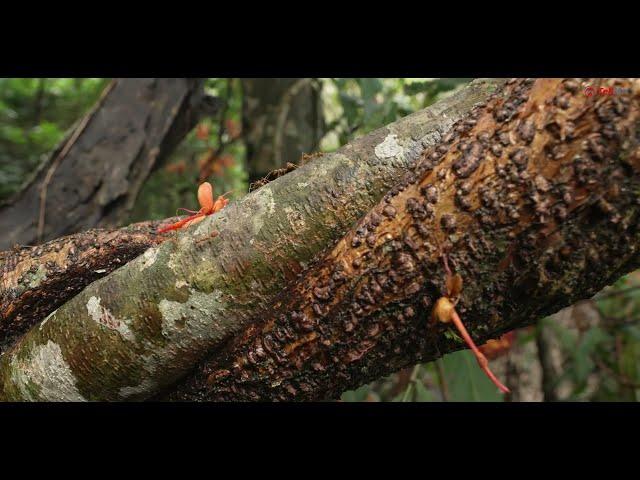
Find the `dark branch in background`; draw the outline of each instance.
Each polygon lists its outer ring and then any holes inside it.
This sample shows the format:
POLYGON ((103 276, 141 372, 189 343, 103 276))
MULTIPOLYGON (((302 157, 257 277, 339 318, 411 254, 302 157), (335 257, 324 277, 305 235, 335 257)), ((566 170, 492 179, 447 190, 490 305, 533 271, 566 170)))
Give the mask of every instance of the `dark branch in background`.
POLYGON ((537 353, 542 372, 542 385, 543 401, 548 402, 554 402, 559 400, 556 389, 559 376, 553 361, 552 338, 552 333, 549 328, 542 321, 537 327, 535 341, 536 341, 537 353))
POLYGON ((285 130, 285 127, 289 112, 295 98, 302 90, 304 88, 312 83, 312 78, 304 78, 298 80, 286 90, 281 99, 276 116, 275 131, 273 141, 274 163, 279 166, 283 164, 283 156, 282 147, 285 130))
POLYGON ((226 148, 238 140, 240 136, 231 137, 226 141, 224 141, 224 134, 227 133, 226 122, 227 115, 233 92, 233 85, 234 79, 227 79, 226 86, 226 96, 218 113, 218 126, 216 148, 212 151, 210 150, 207 159, 200 168, 198 181, 203 183, 214 171, 214 165, 226 148))
POLYGON ((322 113, 322 102, 320 96, 320 85, 312 79, 289 78, 283 79, 249 79, 242 79, 243 101, 243 110, 242 130, 247 152, 247 167, 250 184, 259 180, 275 170, 282 168, 286 162, 297 163, 303 154, 314 152, 324 133, 324 119, 322 113))
POLYGON ((0 249, 4 250, 16 245, 33 245, 40 238, 44 241, 67 234, 100 226, 114 226, 120 223, 133 204, 142 185, 151 172, 162 163, 203 114, 209 115, 219 110, 219 100, 204 96, 203 79, 116 79, 107 88, 97 108, 81 119, 21 191, 0 207, 0 249))

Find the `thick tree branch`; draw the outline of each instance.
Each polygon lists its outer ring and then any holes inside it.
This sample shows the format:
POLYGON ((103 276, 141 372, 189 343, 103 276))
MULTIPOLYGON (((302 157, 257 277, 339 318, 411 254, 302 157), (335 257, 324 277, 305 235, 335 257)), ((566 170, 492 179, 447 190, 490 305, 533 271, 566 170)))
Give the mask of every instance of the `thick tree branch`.
POLYGON ((284 286, 295 279, 316 256, 348 231, 416 161, 424 147, 437 142, 456 120, 466 115, 473 104, 485 99, 503 81, 477 82, 460 94, 355 141, 336 152, 322 157, 250 194, 213 217, 165 242, 106 277, 95 282, 32 329, 9 351, 0 358, 0 398, 9 399, 43 400, 122 399, 148 398, 174 383, 192 369, 194 365, 253 320, 256 313, 265 309, 284 286))
POLYGON ((290 400, 333 398, 341 392, 420 361, 428 361, 465 346, 446 325, 429 320, 432 306, 446 291, 441 255, 446 254, 465 284, 458 308, 478 343, 534 321, 590 295, 640 264, 640 81, 610 81, 601 84, 620 89, 617 96, 586 97, 577 81, 545 79, 514 82, 484 107, 477 108, 437 146, 426 149, 416 172, 389 192, 382 201, 313 268, 281 295, 262 320, 250 325, 204 365, 169 398, 185 400, 290 400))
POLYGON ((169 237, 157 233, 158 226, 174 220, 142 222, 116 230, 96 229, 59 238, 36 247, 24 247, 0 253, 0 353, 25 331, 78 293, 91 282, 107 275, 141 254, 150 247, 159 243, 169 237))

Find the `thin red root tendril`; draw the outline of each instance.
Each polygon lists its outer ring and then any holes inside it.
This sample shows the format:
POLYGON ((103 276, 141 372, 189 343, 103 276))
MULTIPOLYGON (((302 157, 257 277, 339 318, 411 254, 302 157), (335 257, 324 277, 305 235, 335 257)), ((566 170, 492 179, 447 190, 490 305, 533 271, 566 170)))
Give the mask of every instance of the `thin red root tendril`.
POLYGON ((495 384, 502 393, 510 393, 510 390, 503 384, 497 378, 490 369, 489 366, 488 361, 482 352, 478 349, 459 316, 454 308, 451 314, 451 318, 456 327, 469 347, 473 352, 477 360, 480 367, 491 381, 495 384))

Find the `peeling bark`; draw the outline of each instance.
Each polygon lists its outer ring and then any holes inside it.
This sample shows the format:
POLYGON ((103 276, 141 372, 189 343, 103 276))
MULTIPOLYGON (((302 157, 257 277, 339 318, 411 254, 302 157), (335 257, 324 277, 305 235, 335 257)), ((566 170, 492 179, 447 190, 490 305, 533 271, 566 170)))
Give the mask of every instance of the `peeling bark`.
POLYGON ((439 140, 455 121, 467 114, 472 105, 487 98, 503 80, 477 81, 459 94, 359 139, 334 153, 325 155, 255 191, 194 227, 182 232, 102 279, 95 282, 32 329, 9 351, 0 358, 0 398, 18 400, 115 400, 148 398, 173 384, 235 333, 252 321, 256 312, 265 309, 285 285, 296 278, 318 254, 347 232, 415 162, 424 148, 439 140), (43 377, 47 370, 69 388, 62 392, 52 392, 43 377))
POLYGON ((436 145, 425 150, 417 167, 314 266, 280 296, 261 320, 252 324, 197 369, 197 373, 168 398, 183 400, 306 400, 332 398, 349 389, 418 362, 428 361, 465 346, 446 325, 430 321, 432 305, 446 293, 441 255, 446 254, 455 271, 465 280, 458 310, 478 345, 511 329, 527 325, 579 299, 590 297, 603 287, 640 265, 640 147, 640 80, 588 81, 597 89, 602 85, 618 87, 623 94, 587 97, 576 80, 543 79, 513 81, 485 105, 476 108, 436 145))
POLYGON ((122 220, 122 215, 130 209, 143 183, 151 172, 173 149, 195 124, 201 114, 216 110, 217 104, 209 97, 205 97, 201 79, 118 79, 95 109, 79 122, 21 192, 0 208, 0 249, 8 249, 16 244, 32 245, 41 240, 46 240, 98 226, 114 226, 122 220))

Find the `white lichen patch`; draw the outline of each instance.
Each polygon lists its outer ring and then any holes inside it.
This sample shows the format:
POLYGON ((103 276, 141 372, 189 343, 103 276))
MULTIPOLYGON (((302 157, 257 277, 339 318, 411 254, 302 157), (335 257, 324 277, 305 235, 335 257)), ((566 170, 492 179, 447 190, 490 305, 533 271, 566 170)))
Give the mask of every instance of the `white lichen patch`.
POLYGON ((221 292, 217 291, 207 294, 191 289, 189 298, 184 303, 162 299, 158 305, 162 318, 162 333, 165 341, 160 342, 142 339, 141 346, 145 352, 139 356, 142 377, 137 385, 122 386, 119 390, 119 396, 123 398, 144 398, 158 389, 157 378, 162 378, 163 384, 168 378, 173 382, 184 372, 193 367, 188 353, 196 351, 204 351, 230 334, 234 325, 237 325, 237 319, 231 318, 221 292))
POLYGON ((142 271, 148 268, 153 265, 156 261, 159 249, 154 247, 147 249, 144 253, 141 258, 140 271, 142 271))
POLYGON ((117 331, 125 340, 131 341, 135 341, 135 336, 125 321, 118 319, 105 307, 100 304, 100 298, 93 296, 91 296, 86 305, 87 311, 90 317, 97 323, 109 329, 117 331))
MULTIPOLYGON (((192 231, 188 231, 179 232, 174 242, 165 242, 159 249, 165 248, 161 253, 166 256, 167 249, 171 249, 166 264, 175 274, 180 274, 185 257, 192 248, 194 244, 194 240, 196 237, 192 231)), ((206 221, 204 222, 207 224, 210 222, 206 221)))
POLYGON ((387 135, 383 141, 375 147, 374 151, 376 156, 380 159, 384 159, 394 157, 396 157, 403 154, 403 148, 398 142, 398 136, 394 133, 387 135))
POLYGON ((297 186, 299 189, 304 189, 308 187, 309 187, 310 184, 307 182, 299 182, 298 181, 297 186))
POLYGON ((180 289, 181 288, 186 287, 189 285, 188 282, 185 281, 180 279, 181 280, 176 280, 175 284, 174 284, 176 289, 180 289))
POLYGON ((295 233, 299 233, 305 229, 306 225, 305 219, 303 215, 299 212, 290 207, 285 207, 284 212, 290 225, 295 233))
POLYGON ((46 344, 33 347, 30 356, 25 360, 20 360, 14 357, 11 362, 11 380, 18 389, 23 399, 30 401, 86 401, 76 386, 76 378, 63 356, 60 346, 49 339, 46 344))
POLYGON ((174 252, 169 255, 169 258, 167 262, 167 266, 175 273, 178 273, 179 269, 181 256, 179 252, 174 252))
POLYGON ((204 221, 199 224, 198 224, 193 233, 194 237, 198 238, 198 239, 202 238, 206 236, 210 236, 212 231, 211 226, 211 222, 204 221))
POLYGON ((263 226, 267 217, 269 217, 274 214, 276 210, 276 206, 272 190, 267 184, 253 193, 248 199, 250 207, 247 211, 247 216, 251 221, 252 231, 254 235, 259 233, 263 226))
POLYGON ((47 322, 56 314, 57 310, 57 309, 53 311, 40 323, 39 328, 39 330, 43 330, 42 329, 47 322))
POLYGON ((268 215, 272 215, 275 211, 275 203, 273 194, 272 189, 268 186, 264 186, 256 192, 256 194, 254 198, 257 203, 259 203, 262 208, 259 210, 266 210, 268 215))
POLYGON ((100 322, 102 313, 102 308, 100 304, 100 299, 92 295, 87 303, 86 307, 87 307, 88 314, 92 317, 95 322, 100 322))
POLYGON ((42 281, 46 279, 46 269, 44 264, 40 264, 35 272, 30 278, 28 286, 29 288, 34 289, 38 287, 42 282, 42 281))
POLYGON ((199 338, 203 340, 210 339, 218 339, 222 332, 218 325, 214 323, 214 319, 220 318, 224 305, 221 301, 221 292, 217 291, 206 293, 191 289, 189 298, 184 303, 162 299, 158 305, 162 316, 162 333, 164 337, 175 342, 187 340, 191 337, 199 338))

